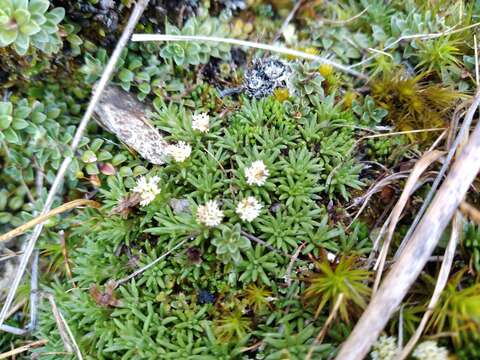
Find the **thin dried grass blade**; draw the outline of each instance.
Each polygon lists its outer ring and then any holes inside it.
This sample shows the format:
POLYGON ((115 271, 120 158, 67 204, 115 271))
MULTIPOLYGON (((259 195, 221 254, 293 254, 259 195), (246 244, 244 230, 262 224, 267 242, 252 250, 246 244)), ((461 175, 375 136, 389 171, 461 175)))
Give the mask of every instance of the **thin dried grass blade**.
POLYGON ((412 350, 421 336, 422 333, 444 288, 448 280, 454 257, 456 248, 461 231, 462 218, 458 211, 453 218, 450 240, 446 249, 439 273, 436 285, 427 310, 424 314, 420 323, 414 334, 410 339, 402 351, 399 356, 399 360, 402 360, 406 358, 412 350))
POLYGON ((480 212, 477 208, 465 201, 464 201, 460 204, 459 209, 463 216, 480 225, 480 212))
POLYGON ((445 154, 443 151, 434 150, 425 153, 416 163, 410 174, 409 178, 408 178, 403 191, 398 201, 393 209, 385 240, 374 268, 377 272, 373 288, 373 294, 377 291, 380 282, 389 248, 395 229, 400 218, 401 214, 414 190, 417 182, 421 176, 432 163, 436 161, 445 154))

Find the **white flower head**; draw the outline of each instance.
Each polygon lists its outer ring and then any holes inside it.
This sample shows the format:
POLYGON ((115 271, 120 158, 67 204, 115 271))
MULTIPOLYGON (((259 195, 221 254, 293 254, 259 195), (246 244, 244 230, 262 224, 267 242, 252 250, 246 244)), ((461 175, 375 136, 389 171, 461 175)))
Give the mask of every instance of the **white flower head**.
POLYGON ((209 227, 213 227, 218 226, 221 222, 224 216, 223 211, 219 208, 218 204, 215 200, 211 200, 204 205, 199 206, 197 209, 196 218, 198 223, 203 224, 209 227))
POLYGON ((236 208, 236 212, 240 217, 244 221, 250 222, 259 216, 261 210, 263 205, 259 202, 254 197, 250 196, 239 202, 236 208))
POLYGON ((443 347, 439 347, 435 341, 424 341, 418 345, 412 355, 416 358, 420 360, 448 360, 448 350, 443 347))
POLYGON ((192 120, 192 128, 193 130, 197 130, 203 133, 205 133, 209 131, 209 122, 210 118, 208 114, 206 113, 199 113, 201 114, 197 114, 193 115, 192 120))
POLYGON ((176 144, 172 144, 167 146, 166 149, 166 153, 172 157, 176 162, 182 162, 186 160, 191 154, 192 150, 191 146, 183 141, 180 141, 176 144))
POLYGON ((333 253, 328 251, 326 252, 327 256, 327 260, 330 262, 332 262, 336 259, 336 255, 333 253))
POLYGON ((145 206, 152 202, 155 198, 161 191, 159 187, 158 188, 158 183, 161 179, 157 176, 150 177, 148 178, 143 176, 137 179, 136 185, 133 189, 133 192, 140 194, 141 201, 140 202, 140 206, 145 206))
POLYGON ((262 160, 257 160, 252 163, 251 166, 245 169, 245 175, 247 178, 247 183, 250 185, 256 185, 260 186, 264 185, 269 175, 269 171, 266 166, 262 160))
POLYGON ((398 354, 397 339, 394 337, 381 336, 376 342, 373 346, 373 350, 370 355, 373 360, 392 360, 396 359, 398 354))

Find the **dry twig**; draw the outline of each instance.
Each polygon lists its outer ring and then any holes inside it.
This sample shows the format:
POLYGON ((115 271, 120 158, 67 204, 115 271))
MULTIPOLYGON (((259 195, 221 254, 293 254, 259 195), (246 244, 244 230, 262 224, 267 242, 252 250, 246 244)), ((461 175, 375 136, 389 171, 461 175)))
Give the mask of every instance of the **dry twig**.
POLYGON ((402 360, 405 359, 414 347, 421 335, 432 313, 434 308, 440 297, 441 293, 446 285, 453 262, 456 247, 461 231, 461 217, 458 212, 457 212, 453 218, 451 236, 447 247, 445 253, 440 270, 435 288, 427 309, 423 316, 419 325, 414 334, 403 349, 399 356, 398 360, 402 360))
POLYGON ((34 348, 43 346, 48 343, 48 339, 43 339, 41 340, 35 341, 22 346, 4 353, 0 354, 0 359, 14 358, 15 356, 16 355, 24 352, 34 348))
POLYGON ((477 208, 465 201, 464 201, 460 204, 459 209, 463 216, 469 219, 477 224, 480 224, 480 212, 477 208))
POLYGON ((81 206, 87 206, 95 208, 99 208, 100 204, 96 201, 84 199, 77 199, 64 204, 50 211, 33 219, 22 225, 0 236, 0 242, 4 242, 21 235, 31 228, 48 220, 49 218, 62 213, 81 206))
POLYGON ((305 359, 310 360, 312 357, 316 345, 318 345, 322 341, 326 334, 331 324, 335 318, 337 314, 338 310, 340 306, 343 301, 344 295, 343 293, 340 293, 334 305, 334 307, 330 313, 326 321, 322 327, 319 333, 315 339, 309 350, 305 359))
POLYGON ((406 183, 404 189, 393 210, 390 219, 386 238, 385 239, 376 264, 376 275, 372 292, 374 295, 377 290, 380 282, 391 241, 397 224, 400 219, 401 214, 414 190, 415 190, 415 185, 420 177, 429 166, 443 156, 444 152, 436 150, 425 153, 423 157, 418 160, 410 174, 406 183))
POLYGON ((65 352, 73 353, 74 352, 79 360, 82 360, 83 358, 77 343, 65 319, 59 310, 55 302, 53 295, 49 294, 48 293, 47 297, 51 305, 52 310, 57 326, 60 336, 64 345, 65 352))
POLYGON ((157 41, 187 41, 210 42, 215 42, 226 43, 239 46, 244 46, 261 49, 284 54, 328 64, 339 70, 364 80, 368 80, 368 76, 357 71, 353 70, 346 66, 320 56, 309 54, 302 51, 292 49, 284 47, 237 39, 206 36, 169 35, 167 34, 134 34, 132 37, 132 41, 142 42, 157 41))

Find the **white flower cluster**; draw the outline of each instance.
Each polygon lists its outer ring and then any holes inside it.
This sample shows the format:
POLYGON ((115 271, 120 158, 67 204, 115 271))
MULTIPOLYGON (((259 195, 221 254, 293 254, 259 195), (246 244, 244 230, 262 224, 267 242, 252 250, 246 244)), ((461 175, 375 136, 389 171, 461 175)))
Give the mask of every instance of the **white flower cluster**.
POLYGON ((209 227, 213 227, 218 226, 221 222, 224 216, 223 211, 219 208, 218 204, 215 200, 211 200, 204 205, 198 206, 197 211, 196 217, 198 223, 203 224, 209 227))
POLYGON ((236 208, 236 212, 240 217, 244 221, 250 222, 259 216, 261 210, 263 206, 255 197, 249 196, 239 202, 236 208))
POLYGON ((193 115, 192 120, 192 128, 193 130, 197 130, 203 133, 205 133, 209 131, 209 115, 206 113, 199 113, 201 114, 197 114, 193 115))
POLYGON ((252 163, 251 166, 245 169, 245 175, 247 178, 247 183, 250 185, 254 185, 263 186, 265 183, 269 175, 269 171, 266 166, 262 160, 257 160, 252 163))
POLYGON ((448 350, 443 347, 439 347, 435 341, 424 341, 418 345, 412 355, 416 358, 420 360, 448 360, 448 350))
POLYGON ((381 336, 376 342, 373 346, 373 350, 370 355, 372 360, 392 360, 396 359, 398 354, 397 339, 394 337, 381 336))
POLYGON ((191 154, 192 150, 191 146, 183 141, 180 141, 176 144, 172 144, 167 146, 166 149, 166 153, 172 157, 176 162, 182 162, 186 160, 191 154))
POLYGON ((145 206, 152 202, 155 198, 161 191, 157 184, 160 180, 159 176, 155 176, 148 178, 142 176, 137 180, 136 185, 133 189, 133 192, 139 193, 141 198, 140 205, 145 206))

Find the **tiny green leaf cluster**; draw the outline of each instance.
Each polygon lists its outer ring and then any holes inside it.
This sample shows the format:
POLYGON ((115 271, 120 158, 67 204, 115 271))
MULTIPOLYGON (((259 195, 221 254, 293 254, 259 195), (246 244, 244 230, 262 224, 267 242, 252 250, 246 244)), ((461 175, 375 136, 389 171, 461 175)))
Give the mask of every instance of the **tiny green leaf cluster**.
POLYGON ((64 8, 57 8, 47 11, 51 3, 47 0, 2 0, 0 3, 0 47, 5 47, 11 45, 19 55, 25 55, 29 49, 30 45, 48 54, 59 51, 61 44, 61 40, 57 34, 58 28, 58 24, 63 20, 65 13, 64 8))

